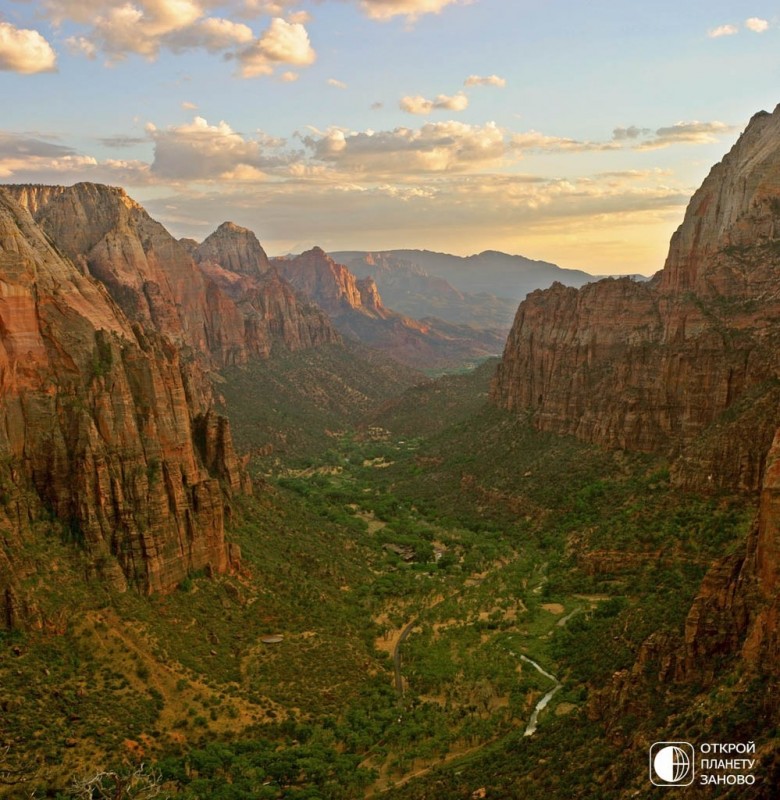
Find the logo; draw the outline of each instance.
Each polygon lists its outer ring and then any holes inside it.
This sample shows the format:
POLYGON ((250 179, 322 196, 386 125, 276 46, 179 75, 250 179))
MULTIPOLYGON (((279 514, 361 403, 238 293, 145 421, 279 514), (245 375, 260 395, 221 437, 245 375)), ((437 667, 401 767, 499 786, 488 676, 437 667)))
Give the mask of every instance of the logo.
POLYGON ((650 781, 657 786, 687 786, 692 784, 694 780, 695 764, 695 754, 694 747, 686 742, 655 742, 650 749, 650 781))

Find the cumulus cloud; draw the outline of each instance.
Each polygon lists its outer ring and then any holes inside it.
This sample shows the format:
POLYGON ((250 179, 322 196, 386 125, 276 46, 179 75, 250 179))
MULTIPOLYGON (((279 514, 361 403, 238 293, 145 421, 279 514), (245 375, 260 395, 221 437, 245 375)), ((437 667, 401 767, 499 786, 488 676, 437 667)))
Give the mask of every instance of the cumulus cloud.
POLYGON ((660 149, 675 144, 708 144, 717 141, 718 136, 734 131, 735 127, 718 121, 708 122, 690 121, 692 122, 679 122, 671 126, 663 127, 656 130, 652 138, 637 145, 637 149, 642 150, 660 149))
POLYGON ((462 111, 468 107, 468 98, 463 92, 459 92, 451 96, 440 94, 434 100, 430 100, 418 95, 403 97, 399 103, 401 110, 414 114, 426 115, 435 110, 462 111))
POLYGON ((239 72, 242 77, 250 77, 272 74, 278 65, 283 64, 298 66, 308 66, 316 60, 316 53, 312 47, 305 27, 299 23, 290 23, 279 17, 273 19, 269 28, 250 46, 238 53, 237 58, 240 64, 239 72))
POLYGON ((338 128, 332 128, 324 132, 317 131, 303 139, 315 159, 331 164, 340 169, 365 175, 373 175, 468 171, 477 167, 500 163, 506 152, 505 133, 494 123, 490 122, 482 126, 450 121, 438 123, 427 123, 418 129, 400 127, 390 131, 376 131, 351 132, 338 128))
POLYGON ((750 17, 745 22, 745 27, 750 30, 757 33, 763 33, 769 28, 769 22, 764 19, 756 17, 750 17))
POLYGON ((247 44, 255 38, 252 29, 243 23, 236 23, 230 20, 219 18, 208 18, 171 33, 163 42, 174 51, 202 48, 211 53, 221 52, 230 48, 247 44))
POLYGON ((298 80, 300 76, 298 73, 291 71, 285 71, 278 77, 284 82, 294 82, 298 80))
POLYGON ((507 80, 494 74, 493 75, 487 76, 470 75, 464 82, 465 87, 482 86, 493 86, 503 88, 506 86, 507 80))
MULTIPOLYGON (((310 65, 316 57, 304 25, 310 16, 304 12, 292 13, 286 18, 275 16, 259 38, 248 24, 228 18, 207 15, 207 10, 232 4, 215 0, 66 0, 59 2, 52 0, 46 6, 49 18, 56 26, 67 20, 81 25, 90 24, 89 28, 69 37, 66 41, 71 51, 92 58, 103 52, 108 64, 115 64, 134 54, 154 61, 163 49, 176 53, 190 50, 201 50, 214 54, 222 53, 225 59, 238 61, 238 74, 244 77, 272 74, 279 63, 300 66, 310 65)), ((288 3, 255 3, 254 11, 284 13, 288 3)))
POLYGON ((335 88, 342 89, 346 89, 348 85, 344 82, 330 77, 327 81, 328 85, 329 85, 335 88))
POLYGON ((147 133, 154 142, 154 159, 150 170, 155 178, 175 181, 250 180, 264 179, 267 169, 283 164, 285 159, 275 154, 282 142, 261 135, 257 138, 247 138, 223 121, 211 126, 204 117, 196 116, 192 122, 179 126, 172 126, 162 130, 150 123, 147 127, 147 133))
POLYGON ((181 104, 181 108, 185 110, 197 110, 198 106, 194 103, 189 101, 183 101, 181 104))
POLYGON ((18 28, 8 22, 0 22, 0 70, 10 71, 22 74, 32 74, 46 72, 53 72, 57 71, 56 56, 50 44, 38 31, 18 28))
POLYGON ((707 34, 709 38, 718 38, 726 36, 734 35, 738 33, 738 28, 732 24, 725 24, 709 30, 707 34))
POLYGON ((360 7, 370 18, 380 20, 388 20, 396 16, 403 16, 412 21, 425 14, 439 13, 446 7, 459 2, 459 0, 360 0, 360 7))

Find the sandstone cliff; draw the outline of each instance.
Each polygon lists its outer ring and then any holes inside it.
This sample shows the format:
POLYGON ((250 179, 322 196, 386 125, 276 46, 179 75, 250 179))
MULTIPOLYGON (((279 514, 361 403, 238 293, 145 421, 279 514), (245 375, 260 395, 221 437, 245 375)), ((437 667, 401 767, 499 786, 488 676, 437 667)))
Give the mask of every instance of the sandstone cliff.
MULTIPOLYGON (((54 514, 83 545, 93 572, 121 587, 128 583, 148 592, 170 590, 193 569, 224 571, 230 566, 224 536, 223 485, 237 487, 241 481, 227 426, 209 410, 206 396, 189 377, 192 371, 171 339, 130 320, 100 283, 61 255, 27 211, 0 188, 0 460, 5 501, 1 517, 3 548, 13 548, 28 526, 27 521, 43 514, 54 514)), ((12 553, 0 557, 1 620, 15 625, 24 606, 12 553)), ((89 247, 80 225, 62 233, 68 247, 89 247)), ((42 192, 27 195, 32 208, 41 199, 42 192)), ((101 219, 83 221, 100 229, 109 225, 101 219)))
POLYGON ((258 277, 269 268, 269 260, 258 239, 252 231, 230 222, 225 222, 191 253, 197 263, 214 262, 230 272, 243 275, 258 277))
POLYGON ((401 363, 417 369, 439 369, 457 366, 495 354, 500 350, 502 339, 500 332, 490 330, 482 331, 433 319, 415 320, 385 308, 373 277, 369 276, 359 279, 343 265, 336 262, 318 246, 294 258, 274 259, 271 265, 297 290, 325 311, 342 334, 382 351, 401 363))
POLYGON ((680 455, 675 467, 677 480, 688 487, 737 488, 756 492, 761 485, 764 459, 780 420, 777 391, 780 363, 778 313, 780 309, 780 239, 775 239, 776 221, 780 219, 780 112, 757 114, 730 153, 715 167, 691 200, 682 225, 674 235, 665 268, 646 284, 627 279, 599 281, 577 290, 556 284, 550 290, 533 292, 519 307, 492 390, 492 399, 503 408, 531 413, 536 427, 608 446, 680 455), (757 403, 764 403, 766 412, 744 426, 741 436, 728 435, 739 427, 739 419, 757 403))
POLYGON ((751 670, 777 675, 780 653, 778 625, 780 584, 780 430, 780 107, 772 114, 758 113, 724 160, 714 167, 691 201, 682 224, 673 237, 664 269, 648 282, 605 280, 576 290, 559 285, 532 294, 521 304, 490 394, 496 404, 528 416, 537 427, 610 447, 650 451, 672 456, 672 480, 682 489, 744 491, 760 493, 760 512, 745 549, 712 565, 688 614, 683 639, 654 635, 642 646, 634 669, 621 671, 591 704, 595 714, 615 723, 636 703, 650 664, 659 681, 713 681, 718 664, 739 655, 751 670))
MULTIPOLYGON (((120 188, 84 183, 70 187, 20 185, 6 187, 31 213, 60 251, 103 283, 130 319, 153 327, 193 359, 193 370, 241 364, 254 357, 266 358, 276 341, 293 350, 339 339, 324 317, 297 303, 292 292, 281 291, 277 281, 267 281, 268 297, 263 296, 264 276, 269 261, 253 233, 227 222, 199 246, 191 241, 177 241, 120 188), (247 301, 246 292, 238 291, 234 296, 226 289, 246 278, 255 298, 247 301)), ((206 382, 194 376, 192 384, 199 384, 199 391, 209 391, 206 382)))

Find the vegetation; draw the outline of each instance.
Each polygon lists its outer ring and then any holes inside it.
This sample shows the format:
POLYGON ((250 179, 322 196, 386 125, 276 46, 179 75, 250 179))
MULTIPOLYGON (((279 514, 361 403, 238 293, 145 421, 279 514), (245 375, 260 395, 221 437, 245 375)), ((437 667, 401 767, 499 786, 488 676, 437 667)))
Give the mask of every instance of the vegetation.
MULTIPOLYGON (((192 575, 167 597, 117 593, 95 578, 85 586, 83 555, 54 532, 26 539, 29 557, 51 581, 38 592, 46 608, 70 609, 57 629, 9 633, 0 636, 0 682, 4 690, 0 738, 6 749, 7 774, 38 796, 100 796, 137 775, 139 798, 146 790, 184 798, 359 798, 381 792, 388 798, 471 797, 489 782, 491 798, 600 797, 591 780, 595 770, 610 785, 635 785, 640 756, 622 753, 626 738, 641 729, 651 736, 674 720, 678 735, 718 723, 724 736, 739 732, 767 694, 759 686, 750 712, 733 714, 739 694, 680 684, 649 700, 637 689, 637 712, 626 711, 606 742, 599 695, 621 670, 632 670, 648 637, 680 638, 686 612, 711 559, 742 545, 754 509, 742 499, 720 496, 704 499, 672 491, 664 462, 655 458, 605 451, 534 431, 526 422, 493 409, 485 402, 491 366, 420 386, 369 415, 370 402, 386 401, 390 379, 364 388, 360 424, 350 425, 351 406, 334 377, 344 366, 335 354, 324 397, 309 397, 298 371, 306 357, 286 356, 264 375, 229 370, 222 388, 238 445, 254 453, 255 497, 232 499, 231 540, 241 548, 241 570, 229 576, 192 575), (533 663, 562 683, 531 737, 522 735, 534 707, 553 684, 533 663)), ((737 686, 741 679, 733 664, 722 665, 737 686)), ((661 666, 648 657, 648 676, 661 666)))

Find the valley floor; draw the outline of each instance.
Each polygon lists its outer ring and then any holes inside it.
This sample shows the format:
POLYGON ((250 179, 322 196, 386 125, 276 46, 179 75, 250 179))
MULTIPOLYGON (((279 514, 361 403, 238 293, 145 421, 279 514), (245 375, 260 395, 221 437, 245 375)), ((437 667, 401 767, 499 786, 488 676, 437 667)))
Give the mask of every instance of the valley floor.
POLYGON ((173 798, 253 798, 594 798, 655 797, 646 779, 644 742, 706 734, 771 745, 778 733, 760 720, 766 693, 759 676, 743 675, 735 662, 720 663, 718 683, 659 686, 659 663, 645 662, 629 705, 613 709, 613 675, 634 669, 640 646, 652 635, 673 643, 712 558, 742 546, 755 508, 743 498, 685 496, 671 490, 665 465, 656 459, 606 451, 535 432, 524 421, 488 407, 485 396, 492 366, 423 384, 371 411, 367 402, 355 424, 341 407, 290 401, 297 389, 278 375, 274 407, 248 400, 239 375, 227 377, 223 395, 241 447, 253 454, 254 498, 234 498, 230 538, 242 548, 241 572, 226 577, 191 576, 170 596, 145 598, 92 585, 79 589, 80 555, 54 531, 28 554, 50 578, 42 604, 67 609, 55 629, 3 635, 0 650, 3 717, 0 721, 0 796, 75 797, 74 780, 109 768, 124 776, 143 763, 142 778, 173 798), (311 434, 295 433, 308 417, 311 434))

